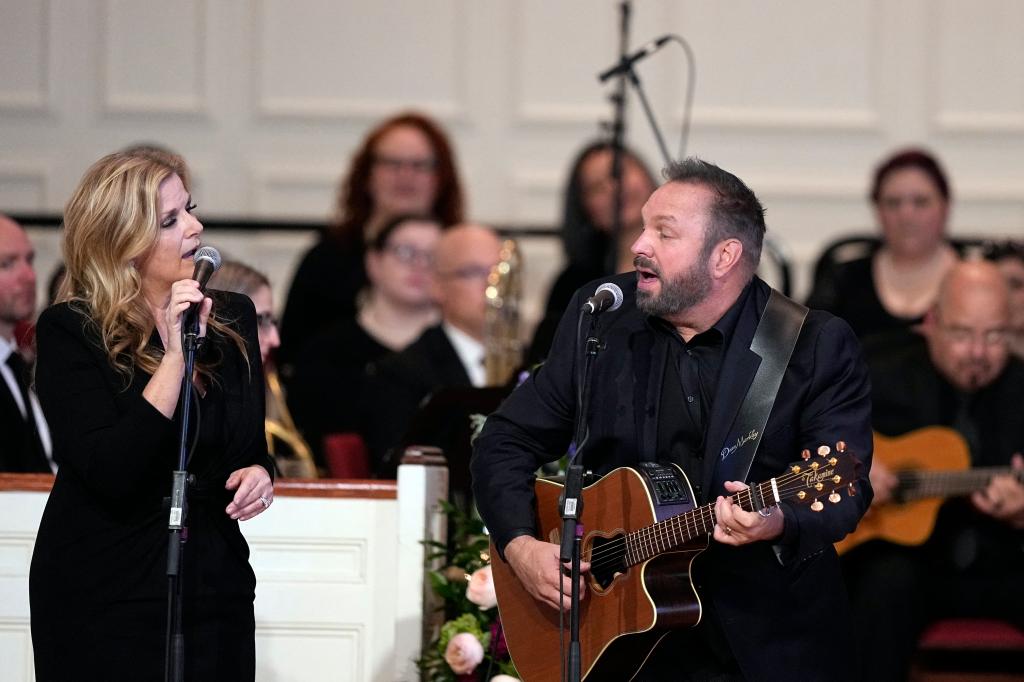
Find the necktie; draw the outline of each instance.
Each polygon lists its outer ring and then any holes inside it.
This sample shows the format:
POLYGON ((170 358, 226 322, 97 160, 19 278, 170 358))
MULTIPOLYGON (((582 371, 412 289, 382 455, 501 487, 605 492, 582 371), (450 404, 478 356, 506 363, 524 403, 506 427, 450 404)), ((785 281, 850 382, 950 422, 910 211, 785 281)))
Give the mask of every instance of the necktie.
POLYGON ((12 351, 7 360, 7 364, 14 374, 25 408, 25 416, 28 433, 25 450, 23 454, 22 470, 28 472, 47 472, 51 471, 39 434, 34 409, 29 390, 30 380, 29 366, 17 351, 12 351))

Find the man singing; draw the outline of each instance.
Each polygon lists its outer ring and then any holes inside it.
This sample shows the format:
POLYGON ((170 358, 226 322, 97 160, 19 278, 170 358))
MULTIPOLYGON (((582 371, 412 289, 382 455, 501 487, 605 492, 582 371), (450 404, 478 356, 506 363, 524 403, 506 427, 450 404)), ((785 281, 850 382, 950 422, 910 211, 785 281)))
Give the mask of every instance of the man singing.
MULTIPOLYGON (((677 464, 686 474, 699 504, 714 502, 717 521, 711 545, 695 562, 693 581, 701 600, 702 616, 698 627, 673 632, 659 643, 635 680, 844 680, 843 648, 849 634, 848 607, 833 544, 853 529, 872 498, 867 475, 871 454, 870 387, 858 342, 846 322, 820 311, 808 312, 791 351, 765 427, 747 418, 752 412, 740 409, 763 360, 782 342, 758 330, 773 290, 756 276, 765 227, 762 205, 750 189, 734 175, 699 159, 686 159, 665 169, 666 183, 653 193, 643 209, 643 226, 632 247, 636 272, 611 278, 626 294, 622 308, 601 315, 596 332, 604 344, 593 366, 587 438, 578 459, 597 475, 648 460, 677 464), (844 441, 862 463, 855 494, 818 512, 786 502, 756 512, 739 509, 728 497, 746 485, 778 476, 802 449, 844 441), (755 335, 770 342, 757 353, 750 348, 755 335)), ((577 325, 577 313, 597 282, 578 291, 556 334, 548 361, 489 418, 477 442, 472 466, 476 499, 494 542, 527 591, 548 608, 559 608, 559 581, 568 595, 571 581, 562 576, 558 546, 536 538, 533 485, 536 468, 565 454, 573 435, 587 325, 577 325)))

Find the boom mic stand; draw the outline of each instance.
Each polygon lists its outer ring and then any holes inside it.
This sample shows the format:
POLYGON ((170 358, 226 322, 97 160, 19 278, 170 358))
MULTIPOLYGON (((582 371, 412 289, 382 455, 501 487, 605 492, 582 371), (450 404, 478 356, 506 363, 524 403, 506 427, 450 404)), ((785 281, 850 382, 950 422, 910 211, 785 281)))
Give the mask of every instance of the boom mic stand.
POLYGON ((184 546, 187 539, 188 492, 189 478, 187 471, 188 437, 193 390, 192 380, 199 333, 199 310, 188 310, 185 314, 182 342, 185 365, 180 401, 181 427, 179 437, 179 453, 177 469, 173 473, 168 532, 168 557, 167 561, 168 595, 167 628, 165 655, 165 682, 184 682, 184 669, 185 653, 183 627, 183 616, 182 577, 184 546))
MULTIPOLYGON (((612 246, 609 252, 610 261, 604 264, 608 274, 616 274, 620 256, 620 239, 623 228, 621 214, 624 198, 622 161, 623 155, 623 143, 625 135, 625 115, 627 88, 626 74, 622 73, 618 79, 615 92, 609 98, 613 105, 613 120, 611 126, 611 137, 612 157, 611 176, 614 188, 613 201, 613 211, 610 235, 612 246)), ((629 27, 631 16, 631 0, 623 0, 620 4, 620 28, 619 61, 623 63, 627 59, 629 27)))

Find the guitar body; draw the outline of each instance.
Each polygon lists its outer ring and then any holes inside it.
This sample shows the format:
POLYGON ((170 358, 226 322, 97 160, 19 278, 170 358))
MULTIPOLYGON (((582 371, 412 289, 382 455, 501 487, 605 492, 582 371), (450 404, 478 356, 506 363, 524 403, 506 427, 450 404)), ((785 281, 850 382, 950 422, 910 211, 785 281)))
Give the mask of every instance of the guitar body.
MULTIPOLYGON (((616 573, 596 571, 586 575, 587 592, 580 606, 581 677, 591 682, 603 680, 622 682, 634 676, 653 649, 670 629, 693 626, 700 620, 701 605, 690 579, 691 562, 707 545, 707 539, 670 551, 616 573)), ((640 471, 624 468, 615 470, 584 490, 582 556, 588 562, 604 542, 694 508, 692 489, 681 470, 673 466, 660 468, 662 475, 671 470, 679 496, 666 503, 660 485, 640 471)), ((559 613, 554 609, 535 600, 522 586, 509 565, 501 559, 492 544, 491 561, 500 614, 510 655, 524 682, 560 679, 561 651, 559 637, 559 613)), ((562 525, 558 501, 563 486, 541 479, 537 483, 537 515, 541 539, 559 545, 562 525)), ((564 637, 568 647, 569 621, 566 611, 564 637)))
MULTIPOLYGON (((895 438, 874 433, 874 459, 883 463, 895 473, 915 471, 961 471, 970 468, 970 456, 967 444, 959 433, 947 427, 926 427, 895 438)), ((903 502, 894 501, 870 510, 861 520, 855 531, 835 545, 840 554, 870 540, 878 539, 909 546, 921 545, 929 538, 934 528, 938 512, 944 498, 937 496, 903 502)))

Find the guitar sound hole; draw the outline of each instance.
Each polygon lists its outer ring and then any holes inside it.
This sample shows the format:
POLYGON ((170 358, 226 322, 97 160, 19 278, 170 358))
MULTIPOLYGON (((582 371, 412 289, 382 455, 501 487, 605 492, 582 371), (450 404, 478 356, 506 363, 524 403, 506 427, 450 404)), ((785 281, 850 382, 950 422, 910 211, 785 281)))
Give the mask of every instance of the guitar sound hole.
POLYGON ((620 534, 609 537, 593 537, 590 557, 591 561, 591 575, 594 581, 603 589, 609 588, 617 574, 624 573, 627 569, 624 559, 625 551, 625 542, 624 537, 620 534))

